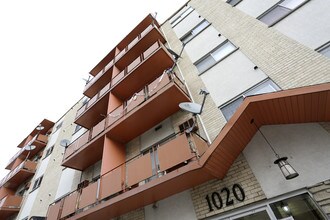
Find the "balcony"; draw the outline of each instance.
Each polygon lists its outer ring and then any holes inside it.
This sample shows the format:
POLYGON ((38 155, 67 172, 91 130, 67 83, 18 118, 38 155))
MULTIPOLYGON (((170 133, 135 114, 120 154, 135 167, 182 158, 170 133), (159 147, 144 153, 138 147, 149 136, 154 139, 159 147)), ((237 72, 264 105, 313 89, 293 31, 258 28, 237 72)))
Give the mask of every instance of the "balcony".
POLYGON ((15 189, 22 183, 27 179, 32 176, 33 176, 36 170, 37 162, 27 160, 25 161, 24 161, 14 169, 5 176, 0 182, 0 187, 4 187, 12 189, 15 189))
POLYGON ((9 161, 6 167, 6 169, 12 169, 12 167, 17 159, 20 158, 20 159, 24 159, 28 156, 29 156, 28 159, 29 159, 35 156, 40 150, 46 146, 48 141, 48 137, 46 135, 40 134, 36 134, 32 139, 28 141, 26 145, 33 145, 37 147, 29 153, 29 151, 25 151, 24 147, 21 148, 9 161))
POLYGON ((89 129, 97 123, 102 120, 102 115, 106 115, 107 107, 108 107, 109 91, 121 100, 126 100, 136 92, 140 90, 147 84, 151 82, 161 75, 164 71, 172 66, 174 62, 171 56, 161 42, 157 41, 145 51, 137 57, 134 57, 134 61, 127 66, 118 74, 95 95, 90 99, 88 103, 83 106, 78 110, 75 123, 80 125, 89 129))
POLYGON ((104 135, 120 143, 126 143, 143 133, 179 110, 178 104, 190 100, 185 92, 185 88, 182 82, 172 74, 168 75, 165 73, 127 100, 120 106, 108 114, 106 118, 105 118, 68 146, 66 150, 62 164, 64 166, 80 170, 83 170, 102 158, 104 135))
MULTIPOLYGON (((192 181, 188 180, 184 181, 181 179, 171 187, 164 187, 166 183, 172 174, 176 175, 177 171, 196 161, 208 148, 206 141, 196 134, 182 134, 172 135, 152 146, 150 151, 133 158, 118 166, 84 188, 73 192, 51 205, 48 210, 47 218, 52 220, 71 217, 75 219, 86 217, 86 213, 90 214, 87 219, 96 219, 101 216, 99 211, 108 213, 107 218, 112 218, 124 213, 135 209, 159 200, 172 194, 173 188, 179 188, 187 183, 191 183, 196 181, 205 180, 203 177, 192 181), (79 212, 79 216, 74 215, 79 212)), ((100 219, 104 219, 103 215, 100 219)))
POLYGON ((22 200, 22 197, 21 196, 7 195, 7 196, 1 199, 0 202, 0 219, 5 219, 14 214, 16 214, 18 213, 20 209, 20 205, 22 200))
POLYGON ((140 55, 141 51, 143 51, 159 40, 163 43, 165 43, 165 40, 163 36, 156 25, 151 24, 144 30, 122 50, 90 81, 86 84, 84 91, 84 95, 91 98, 96 95, 98 91, 102 88, 108 83, 109 83, 112 76, 112 70, 114 64, 120 68, 123 68, 129 65, 134 59, 140 55))

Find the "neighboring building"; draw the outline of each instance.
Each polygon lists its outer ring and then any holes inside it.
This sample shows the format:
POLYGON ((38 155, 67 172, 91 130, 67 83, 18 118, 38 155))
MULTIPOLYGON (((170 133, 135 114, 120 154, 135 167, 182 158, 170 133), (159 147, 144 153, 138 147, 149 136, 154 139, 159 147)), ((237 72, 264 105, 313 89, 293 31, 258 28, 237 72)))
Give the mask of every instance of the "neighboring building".
MULTIPOLYGON (((39 163, 34 179, 34 184, 39 186, 35 193, 32 186, 19 209, 10 210, 13 217, 20 220, 25 218, 40 219, 47 216, 48 220, 67 219, 279 219, 327 219, 330 215, 330 53, 330 1, 318 0, 258 0, 225 1, 217 0, 191 0, 160 26, 150 14, 143 20, 89 72, 94 77, 87 83, 83 93, 85 97, 71 109, 55 124, 44 154, 54 145, 52 157, 39 163), (300 175, 288 181, 282 174, 278 165, 273 162, 281 156, 286 157, 288 161, 300 175), (179 109, 181 102, 205 102, 202 113, 193 114, 179 109), (53 130, 62 124, 61 136, 53 130)), ((0 206, 0 214, 9 212, 0 206)), ((15 195, 16 187, 8 195, 15 195)), ((287 163, 281 168, 290 168, 287 163)))

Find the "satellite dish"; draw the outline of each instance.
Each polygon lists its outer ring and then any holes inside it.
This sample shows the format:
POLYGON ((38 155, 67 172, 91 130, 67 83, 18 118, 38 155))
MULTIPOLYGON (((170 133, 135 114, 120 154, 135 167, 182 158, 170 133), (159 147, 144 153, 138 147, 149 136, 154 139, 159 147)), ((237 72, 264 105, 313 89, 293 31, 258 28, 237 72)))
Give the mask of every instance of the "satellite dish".
POLYGON ((201 108, 203 107, 199 104, 191 102, 183 102, 179 104, 179 107, 183 110, 187 111, 194 114, 200 114, 201 112, 201 108))
POLYGON ((24 148, 25 151, 31 151, 35 149, 37 147, 34 145, 26 145, 24 148))
POLYGON ((40 131, 44 129, 45 127, 40 124, 35 128, 39 131, 40 131))
POLYGON ((66 148, 70 143, 70 141, 66 139, 64 139, 60 141, 60 144, 61 146, 66 148))

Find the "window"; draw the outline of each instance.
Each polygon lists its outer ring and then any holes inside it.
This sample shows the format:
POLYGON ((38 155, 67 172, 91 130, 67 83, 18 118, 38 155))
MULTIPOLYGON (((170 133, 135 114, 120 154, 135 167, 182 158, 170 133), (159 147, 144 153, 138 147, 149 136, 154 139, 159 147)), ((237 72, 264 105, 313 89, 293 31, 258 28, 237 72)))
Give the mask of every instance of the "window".
POLYGON ((61 122, 56 125, 54 133, 59 129, 62 127, 63 121, 61 122))
POLYGON ((227 3, 233 6, 235 6, 243 0, 227 0, 227 3))
POLYGON ((43 177, 42 175, 41 177, 37 178, 34 182, 34 184, 32 190, 33 191, 38 188, 39 188, 40 185, 42 181, 43 177))
POLYGON ((171 22, 171 26, 173 27, 179 23, 181 21, 188 15, 193 11, 193 8, 189 7, 188 9, 184 11, 184 12, 171 22))
POLYGON ((179 128, 180 132, 183 132, 189 129, 190 130, 191 128, 191 131, 195 131, 198 130, 197 123, 195 123, 194 118, 190 118, 190 119, 179 125, 179 128))
POLYGON ((198 34, 206 28, 209 24, 210 23, 206 20, 204 20, 200 23, 189 32, 182 37, 181 39, 182 43, 186 44, 187 43, 192 39, 198 34))
POLYGON ((54 145, 52 146, 51 147, 47 149, 46 154, 44 158, 48 157, 52 152, 54 147, 54 145))
POLYGON ((318 52, 329 58, 330 58, 330 42, 328 42, 328 43, 322 46, 318 49, 318 52))
POLYGON ((76 126, 74 132, 75 133, 79 131, 82 127, 83 126, 77 125, 76 126))
POLYGON ((263 22, 268 25, 272 25, 276 23, 278 21, 283 18, 301 5, 307 1, 308 0, 284 0, 276 5, 259 17, 259 20, 263 22))
POLYGON ((220 106, 220 109, 227 121, 231 118, 236 111, 239 106, 240 106, 244 99, 244 97, 254 95, 272 92, 280 90, 280 89, 272 80, 268 79, 260 84, 246 91, 238 97, 237 97, 232 101, 229 103, 222 106, 220 106))
POLYGON ((202 73, 214 65, 218 62, 222 60, 234 51, 236 50, 236 46, 234 46, 229 40, 226 41, 211 52, 205 56, 199 61, 195 64, 200 73, 202 73))

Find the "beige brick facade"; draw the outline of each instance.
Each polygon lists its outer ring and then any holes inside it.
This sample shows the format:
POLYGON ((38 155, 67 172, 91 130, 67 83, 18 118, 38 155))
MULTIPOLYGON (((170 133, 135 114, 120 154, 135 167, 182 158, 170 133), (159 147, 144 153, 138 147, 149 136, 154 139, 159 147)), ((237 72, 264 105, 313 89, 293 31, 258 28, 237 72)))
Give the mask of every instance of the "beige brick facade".
POLYGON ((191 191, 192 198, 196 213, 197 218, 200 219, 211 216, 231 210, 254 202, 262 200, 266 198, 261 188, 247 162, 242 153, 235 161, 229 170, 226 176, 223 180, 219 180, 215 179, 193 188, 191 191), (245 192, 245 197, 244 201, 240 202, 235 199, 231 191, 229 199, 233 199, 234 203, 233 205, 225 206, 226 196, 225 192, 220 194, 222 198, 223 204, 223 208, 218 210, 214 207, 214 211, 210 212, 208 203, 206 199, 207 195, 211 196, 212 192, 219 192, 225 187, 232 189, 233 184, 239 184, 245 192))
POLYGON ((288 37, 271 27, 268 27, 263 23, 222 1, 214 0, 193 0, 188 3, 197 10, 199 14, 210 22, 222 35, 228 39, 243 52, 246 56, 283 89, 288 89, 298 87, 330 82, 330 60, 324 56, 288 37))
POLYGON ((330 180, 328 180, 323 182, 322 182, 313 186, 309 187, 309 191, 312 193, 314 198, 319 205, 328 216, 330 213, 330 180))

